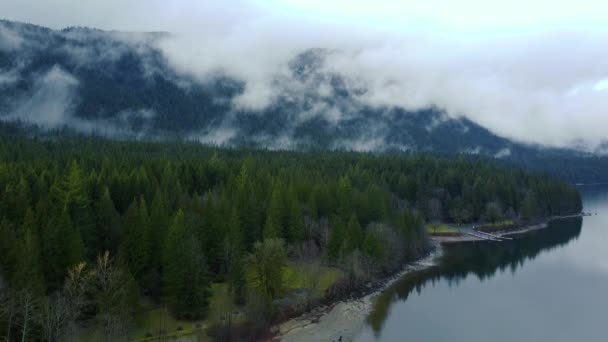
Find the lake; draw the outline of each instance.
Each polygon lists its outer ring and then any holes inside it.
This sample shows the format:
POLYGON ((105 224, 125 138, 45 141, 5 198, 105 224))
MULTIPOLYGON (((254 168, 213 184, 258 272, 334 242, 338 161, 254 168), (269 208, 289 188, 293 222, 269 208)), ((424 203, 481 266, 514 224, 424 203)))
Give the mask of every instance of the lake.
POLYGON ((608 329, 608 187, 580 187, 583 198, 585 212, 591 212, 593 216, 553 221, 547 229, 534 232, 507 242, 475 242, 446 246, 437 266, 407 275, 391 286, 379 297, 360 334, 354 340, 358 342, 373 341, 484 341, 531 341, 540 342, 603 341, 607 339, 608 329))

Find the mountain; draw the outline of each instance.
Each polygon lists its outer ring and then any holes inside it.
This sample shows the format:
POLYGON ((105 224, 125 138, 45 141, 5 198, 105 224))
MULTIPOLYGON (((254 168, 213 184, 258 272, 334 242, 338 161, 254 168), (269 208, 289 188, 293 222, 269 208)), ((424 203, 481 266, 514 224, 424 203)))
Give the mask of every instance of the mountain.
POLYGON ((69 28, 57 31, 33 25, 0 21, 0 70, 0 112, 3 120, 31 123, 47 129, 68 128, 77 131, 117 137, 177 137, 234 145, 249 145, 273 148, 330 148, 381 151, 389 150, 479 154, 502 156, 530 149, 497 136, 469 120, 450 118, 437 107, 415 112, 393 107, 372 107, 359 99, 367 90, 363 87, 354 87, 341 75, 324 72, 323 65, 328 51, 319 49, 307 50, 295 56, 287 66, 288 74, 275 80, 278 91, 269 105, 259 110, 240 108, 234 104, 246 89, 243 81, 228 77, 220 71, 204 80, 174 71, 156 43, 170 36, 166 33, 131 33, 109 32, 85 28, 69 28))
MULTIPOLYGON (((331 50, 311 49, 295 54, 281 75, 272 80, 274 91, 270 102, 257 107, 239 105, 247 94, 247 83, 220 69, 202 78, 179 70, 172 65, 159 46, 165 40, 173 38, 170 33, 128 33, 76 27, 54 30, 34 25, 0 20, 0 120, 36 128, 39 132, 68 131, 122 139, 185 139, 214 144, 282 149, 336 149, 384 152, 405 151, 483 156, 515 162, 552 173, 556 171, 543 166, 551 159, 559 169, 565 159, 579 158, 586 166, 591 159, 595 164, 606 165, 603 159, 574 150, 546 148, 518 143, 496 135, 468 119, 450 117, 438 107, 414 111, 399 107, 373 106, 362 100, 367 92, 366 87, 324 67, 331 50)), ((561 178, 579 183, 586 167, 561 178)), ((584 181, 607 181, 600 175, 584 181)))

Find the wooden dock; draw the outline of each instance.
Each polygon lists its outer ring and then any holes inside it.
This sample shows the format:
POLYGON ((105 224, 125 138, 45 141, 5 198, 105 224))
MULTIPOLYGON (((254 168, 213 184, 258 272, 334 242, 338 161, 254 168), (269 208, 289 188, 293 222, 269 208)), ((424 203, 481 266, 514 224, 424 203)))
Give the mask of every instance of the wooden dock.
POLYGON ((472 236, 479 239, 493 241, 502 241, 499 237, 497 238, 480 234, 478 232, 474 231, 465 231, 465 234, 472 236))
POLYGON ((495 239, 504 240, 512 240, 512 238, 504 236, 500 236, 496 235, 481 231, 478 230, 475 232, 481 235, 484 235, 495 239))
POLYGON ((483 240, 496 241, 512 240, 512 238, 503 236, 500 236, 484 232, 473 230, 471 231, 465 231, 464 233, 466 234, 483 240))

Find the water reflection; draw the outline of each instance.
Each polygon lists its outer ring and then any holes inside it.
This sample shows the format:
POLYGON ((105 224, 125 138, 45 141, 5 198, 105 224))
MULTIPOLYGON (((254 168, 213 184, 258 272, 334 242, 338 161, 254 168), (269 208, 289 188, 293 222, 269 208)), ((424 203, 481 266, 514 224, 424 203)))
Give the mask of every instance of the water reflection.
POLYGON ((579 237, 582 225, 582 218, 571 218, 552 222, 547 229, 537 231, 518 237, 511 241, 499 242, 479 242, 444 246, 444 252, 437 266, 407 275, 387 289, 384 293, 379 296, 373 310, 368 317, 367 321, 377 338, 389 314, 392 305, 406 300, 414 290, 419 294, 426 287, 440 281, 446 281, 450 287, 456 286, 463 280, 471 275, 475 275, 481 282, 494 277, 496 273, 508 271, 514 273, 526 263, 534 259, 542 253, 562 246, 579 237))

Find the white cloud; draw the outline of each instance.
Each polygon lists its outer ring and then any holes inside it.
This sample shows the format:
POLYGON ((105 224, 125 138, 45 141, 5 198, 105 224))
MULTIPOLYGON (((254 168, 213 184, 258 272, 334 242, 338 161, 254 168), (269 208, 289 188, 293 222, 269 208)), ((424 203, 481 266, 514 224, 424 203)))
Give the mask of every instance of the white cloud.
POLYGON ((495 154, 494 157, 499 159, 502 158, 507 157, 511 155, 511 151, 509 148, 506 148, 502 149, 495 154))
POLYGON ((7 121, 18 121, 36 125, 45 129, 58 129, 66 127, 73 129, 78 132, 118 137, 132 137, 139 138, 145 135, 147 121, 157 115, 153 110, 147 109, 120 112, 114 120, 104 119, 83 119, 73 115, 73 110, 78 101, 76 93, 79 82, 73 75, 58 66, 54 67, 38 76, 32 91, 21 98, 13 100, 12 109, 7 113, 0 113, 0 120, 7 121), (145 125, 135 132, 130 125, 133 120, 142 120, 145 125))
POLYGON ((78 82, 73 76, 57 66, 55 66, 43 75, 39 77, 34 86, 34 91, 19 103, 11 113, 3 118, 6 120, 21 120, 27 122, 36 124, 45 128, 57 128, 63 126, 68 120, 70 110, 73 105, 72 93, 78 82))
MULTIPOLYGON (((558 4, 549 0, 496 2, 475 0, 453 1, 413 1, 271 0, 267 1, 237 0, 229 2, 174 0, 84 2, 74 0, 22 1, 0 2, 0 12, 12 19, 52 26, 85 25, 107 29, 175 32, 171 39, 163 40, 160 46, 176 71, 204 79, 221 72, 246 81, 245 92, 235 103, 239 108, 259 110, 272 102, 278 90, 290 85, 278 81, 286 78, 287 62, 301 50, 311 48, 330 48, 326 70, 346 75, 351 89, 368 88, 359 100, 374 106, 394 105, 413 110, 434 106, 443 109, 452 117, 465 116, 499 134, 516 140, 553 146, 578 146, 592 151, 608 137, 608 99, 605 95, 608 64, 605 54, 608 49, 608 4, 600 1, 563 1, 558 4)), ((14 46, 18 39, 0 30, 0 46, 14 46)), ((337 120, 348 113, 336 111, 337 120)), ((323 94, 324 85, 319 85, 319 92, 323 94)))
POLYGON ((23 41, 19 35, 15 32, 9 28, 5 27, 5 26, 0 24, 0 51, 8 51, 16 49, 20 47, 23 41))

